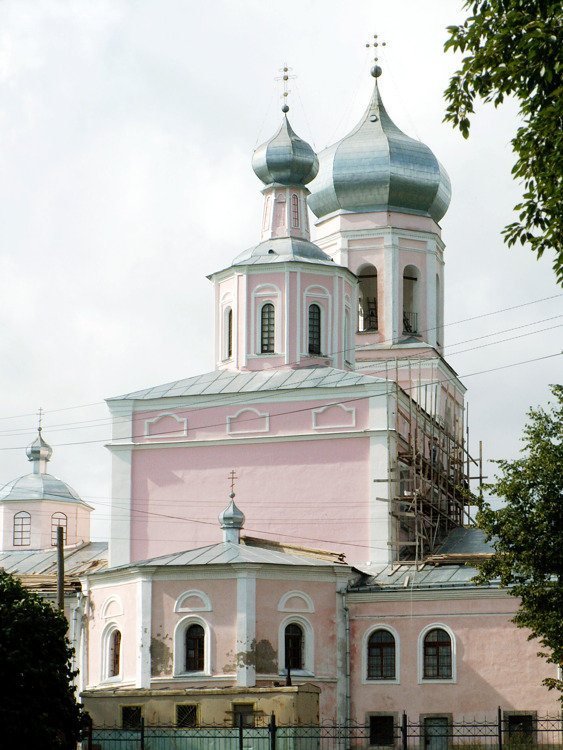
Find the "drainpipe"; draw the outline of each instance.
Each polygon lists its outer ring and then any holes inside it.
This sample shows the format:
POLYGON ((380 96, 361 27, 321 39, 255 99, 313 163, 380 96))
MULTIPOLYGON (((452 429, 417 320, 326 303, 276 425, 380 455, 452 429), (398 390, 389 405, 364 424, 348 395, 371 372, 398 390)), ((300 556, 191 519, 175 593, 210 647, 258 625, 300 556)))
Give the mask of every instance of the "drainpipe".
POLYGON ((346 654, 345 676, 346 682, 346 717, 345 715, 346 724, 349 725, 351 719, 350 715, 351 713, 350 704, 351 700, 350 691, 350 679, 351 681, 350 673, 350 621, 349 610, 346 604, 346 593, 345 589, 342 593, 342 599, 345 622, 346 654))

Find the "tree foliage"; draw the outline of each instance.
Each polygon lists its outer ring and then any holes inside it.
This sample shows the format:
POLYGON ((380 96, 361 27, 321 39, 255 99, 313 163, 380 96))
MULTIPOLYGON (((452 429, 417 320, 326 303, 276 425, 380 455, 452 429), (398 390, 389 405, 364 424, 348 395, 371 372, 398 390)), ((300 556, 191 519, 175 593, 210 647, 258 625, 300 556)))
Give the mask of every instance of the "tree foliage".
POLYGON ((71 670, 72 651, 66 638, 68 624, 63 614, 36 595, 26 590, 16 578, 0 570, 0 660, 2 679, 0 683, 0 722, 3 747, 35 747, 49 750, 57 748, 75 748, 85 721, 85 714, 75 698, 72 678, 76 673, 71 670))
POLYGON ((480 98, 497 106, 508 96, 514 96, 520 106, 521 123, 511 143, 517 158, 512 170, 513 176, 523 183, 523 199, 515 208, 519 219, 505 227, 503 233, 509 246, 517 242, 528 243, 538 256, 551 249, 555 252, 554 269, 558 283, 563 284, 563 6, 560 0, 466 0, 463 7, 470 10, 470 15, 462 25, 447 28, 450 36, 444 47, 465 53, 461 67, 453 76, 445 93, 448 104, 445 119, 459 128, 464 137, 468 137, 475 98, 480 98))
MULTIPOLYGON (((528 412, 529 421, 524 430, 523 457, 513 461, 499 461, 501 475, 489 489, 495 495, 505 500, 505 506, 494 512, 486 501, 481 501, 476 521, 496 549, 494 555, 480 566, 478 582, 485 583, 499 577, 501 585, 510 587, 509 592, 522 600, 514 620, 516 624, 531 631, 530 638, 537 638, 547 651, 548 661, 563 666, 563 545, 560 540, 563 529, 563 386, 552 386, 554 401, 548 410, 539 408, 528 412)), ((563 689, 563 683, 554 679, 546 679, 545 684, 563 689)))

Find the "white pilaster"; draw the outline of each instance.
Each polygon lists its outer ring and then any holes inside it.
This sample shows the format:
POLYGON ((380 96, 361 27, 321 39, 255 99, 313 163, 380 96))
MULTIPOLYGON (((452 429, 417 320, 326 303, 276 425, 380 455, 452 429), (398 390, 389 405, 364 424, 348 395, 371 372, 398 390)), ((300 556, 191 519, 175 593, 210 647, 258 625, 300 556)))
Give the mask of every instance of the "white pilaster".
POLYGON ((112 446, 117 446, 112 452, 112 493, 110 517, 109 568, 131 562, 131 474, 132 452, 130 447, 119 449, 119 443, 132 443, 132 416, 133 404, 129 401, 117 404, 110 403, 113 421, 112 426, 112 446))
POLYGON ((426 287, 427 292, 426 305, 426 330, 424 337, 431 346, 436 347, 437 337, 438 316, 436 286, 436 279, 437 269, 435 243, 432 243, 433 251, 429 252, 426 257, 426 268, 427 272, 426 287))
POLYGON ((147 576, 141 576, 137 582, 136 589, 136 641, 137 645, 136 668, 136 687, 148 689, 150 686, 151 674, 151 657, 150 653, 151 637, 152 584, 152 580, 147 576))
POLYGON ((256 571, 250 569, 246 570, 242 569, 237 579, 237 627, 236 631, 237 637, 236 647, 237 657, 237 687, 254 687, 256 683, 255 647, 256 631, 256 571))

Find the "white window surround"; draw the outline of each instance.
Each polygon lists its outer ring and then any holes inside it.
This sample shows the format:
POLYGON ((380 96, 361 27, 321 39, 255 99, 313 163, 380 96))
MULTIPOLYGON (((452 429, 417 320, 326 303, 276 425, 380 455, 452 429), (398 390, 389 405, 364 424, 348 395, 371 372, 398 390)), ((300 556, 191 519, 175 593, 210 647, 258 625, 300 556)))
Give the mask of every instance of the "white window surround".
POLYGON ((174 612, 178 613, 187 612, 191 612, 212 611, 211 601, 208 595, 204 592, 200 590, 188 590, 180 595, 177 599, 174 606, 174 612), (192 598, 198 598, 201 602, 201 606, 184 606, 184 602, 192 598))
POLYGON ((329 325, 332 317, 332 299, 330 294, 326 288, 317 285, 313 285, 306 288, 303 293, 302 332, 302 347, 303 352, 302 357, 331 357, 334 355, 328 350, 332 348, 327 343, 331 341, 332 331, 329 325), (312 355, 308 353, 309 341, 309 307, 315 303, 320 309, 320 341, 321 355, 312 355))
POLYGON ((203 618, 194 615, 182 618, 177 624, 174 631, 174 642, 173 677, 193 678, 199 678, 203 676, 211 676, 211 631, 209 625, 203 618), (186 662, 186 652, 185 635, 188 628, 195 624, 200 625, 204 631, 204 667, 203 671, 191 672, 187 672, 185 668, 186 662))
POLYGON ((227 361, 233 358, 234 344, 234 337, 235 325, 233 309, 230 303, 223 308, 222 321, 221 346, 221 361, 227 361), (229 315, 231 315, 231 339, 229 342, 229 315), (231 350, 231 355, 229 355, 229 343, 231 350))
POLYGON ((287 671, 285 667, 285 630, 288 625, 293 624, 300 626, 303 632, 303 659, 304 669, 299 670, 295 669, 291 669, 291 675, 295 677, 310 677, 314 676, 314 631, 312 626, 308 619, 298 614, 291 614, 282 620, 279 627, 278 636, 278 670, 280 675, 286 675, 287 671))
POLYGON ((117 595, 112 595, 106 599, 102 605, 101 611, 101 615, 103 619, 113 618, 117 616, 123 615, 123 605, 121 600, 117 595), (117 606, 117 611, 115 611, 110 614, 107 613, 110 607, 114 602, 117 606))
MULTIPOLYGON (((101 682, 105 684, 110 683, 121 682, 123 678, 123 634, 119 625, 115 622, 111 621, 105 627, 102 633, 101 642, 101 682), (111 644, 112 636, 116 631, 120 631, 122 636, 120 646, 119 674, 110 676, 111 644)), ((113 598, 107 604, 117 599, 113 598)))
POLYGON ((279 287, 271 283, 262 284, 255 288, 252 293, 252 322, 251 341, 254 343, 251 346, 250 356, 261 357, 271 357, 279 354, 282 348, 281 327, 281 291, 279 287), (274 353, 261 353, 261 333, 262 311, 263 306, 268 303, 274 306, 274 353))
POLYGON ((400 684, 400 639, 396 630, 391 626, 384 624, 376 624, 368 629, 364 634, 362 641, 362 684, 400 684), (368 671, 368 642, 371 635, 375 632, 381 630, 389 632, 395 638, 395 679, 368 679, 367 675, 368 671))
POLYGON ((154 417, 155 418, 145 420, 145 437, 148 439, 155 439, 157 440, 169 437, 185 437, 188 433, 188 421, 186 418, 182 418, 171 412, 163 412, 154 417), (155 425, 164 418, 173 418, 179 426, 178 431, 165 433, 151 434, 150 429, 151 425, 155 425))
POLYGON ((313 601, 309 595, 301 591, 294 590, 285 593, 280 599, 278 606, 278 611, 283 612, 301 612, 314 613, 315 610, 313 601), (303 602, 303 606, 298 609, 294 607, 288 607, 287 602, 294 598, 300 598, 303 602))
POLYGON ((420 633, 418 637, 417 653, 418 671, 418 684, 452 684, 457 683, 456 644, 456 639, 453 631, 446 625, 442 623, 432 623, 425 627, 420 633), (428 678, 424 678, 424 640, 429 631, 435 629, 442 629, 449 635, 451 645, 452 677, 446 679, 428 678))

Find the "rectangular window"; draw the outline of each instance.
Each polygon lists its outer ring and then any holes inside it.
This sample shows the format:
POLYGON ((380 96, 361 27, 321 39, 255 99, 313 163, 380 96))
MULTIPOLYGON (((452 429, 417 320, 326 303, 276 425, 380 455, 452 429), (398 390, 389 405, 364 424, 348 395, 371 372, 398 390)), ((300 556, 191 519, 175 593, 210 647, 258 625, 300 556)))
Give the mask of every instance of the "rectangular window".
POLYGON ((255 727, 254 704, 248 703, 240 703, 238 704, 233 704, 233 726, 236 727, 240 726, 241 719, 243 728, 255 727))
POLYGON ((13 542, 14 546, 30 546, 31 528, 31 515, 24 511, 18 513, 14 516, 13 535, 13 542))
POLYGON ((142 706, 139 705, 121 706, 121 724, 123 729, 132 730, 137 730, 141 728, 142 712, 142 706))
POLYGON ((198 716, 198 704, 176 704, 176 723, 177 727, 184 728, 195 727, 199 725, 198 716))
POLYGON ((394 744, 394 715, 371 715, 369 718, 369 742, 370 746, 390 746, 394 744))
POLYGON ((505 712, 504 716, 505 722, 505 728, 508 732, 508 737, 511 743, 517 744, 519 747, 528 746, 535 743, 536 737, 536 717, 534 713, 529 713, 519 712, 511 713, 505 712))

